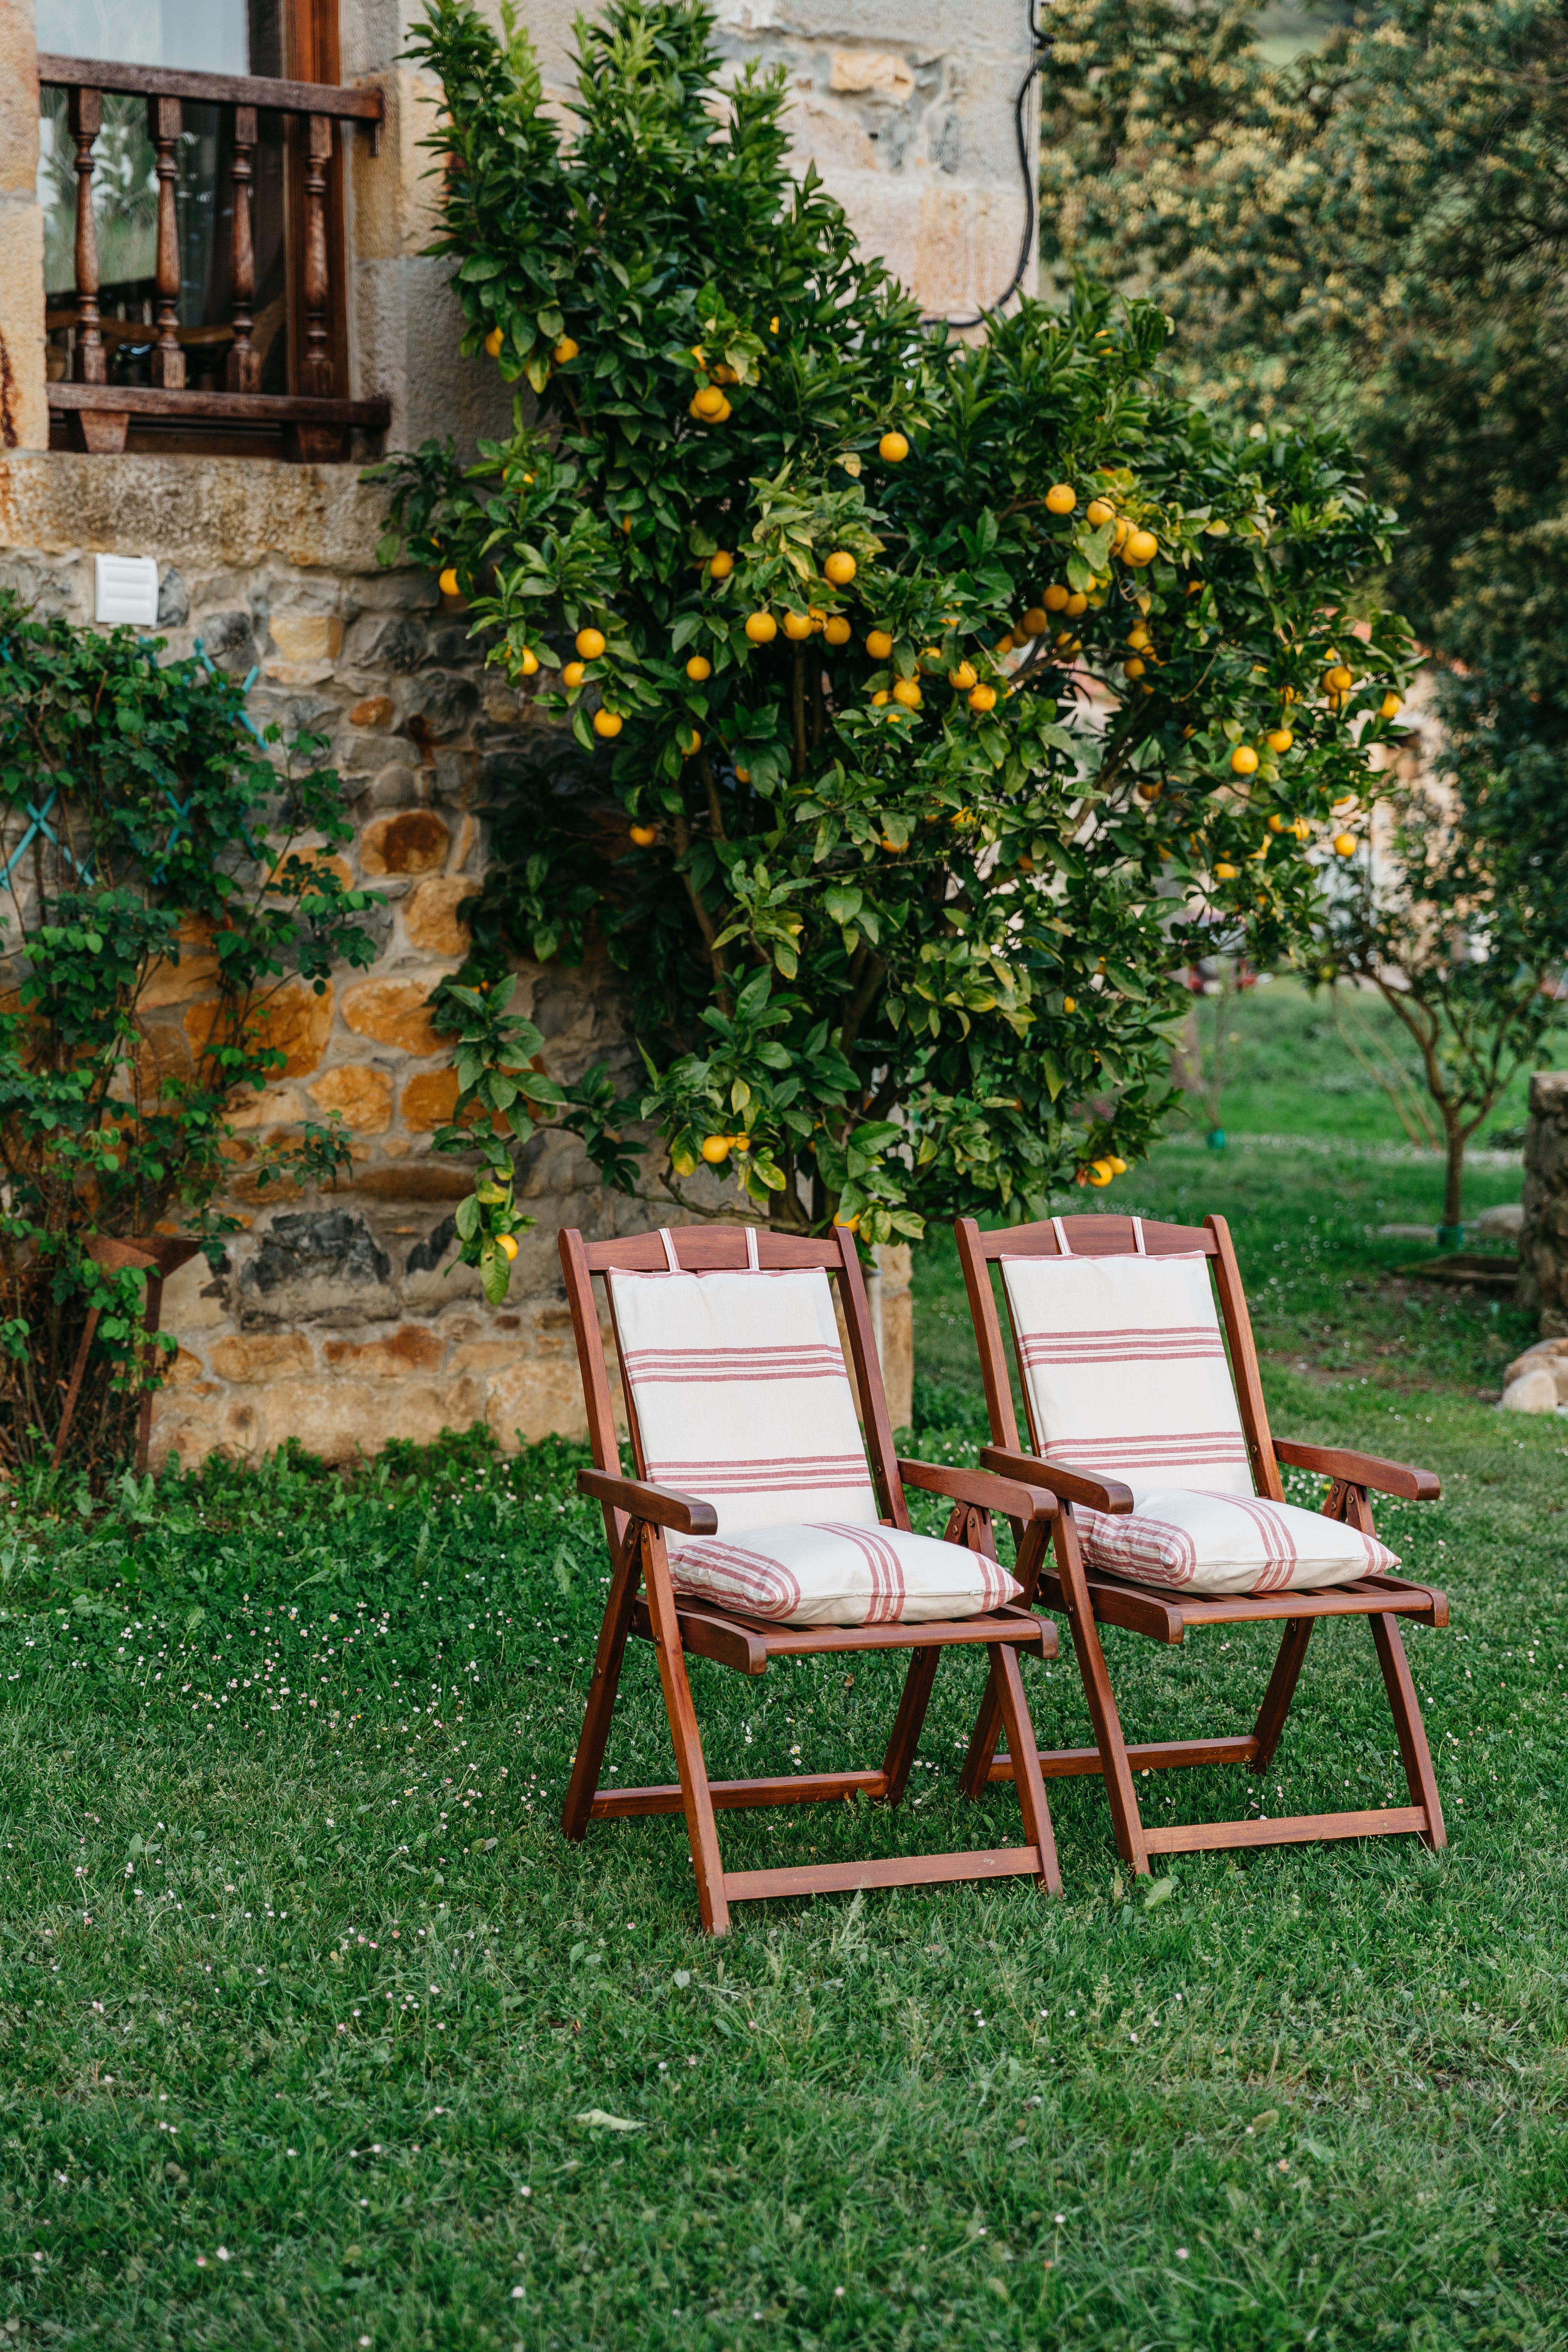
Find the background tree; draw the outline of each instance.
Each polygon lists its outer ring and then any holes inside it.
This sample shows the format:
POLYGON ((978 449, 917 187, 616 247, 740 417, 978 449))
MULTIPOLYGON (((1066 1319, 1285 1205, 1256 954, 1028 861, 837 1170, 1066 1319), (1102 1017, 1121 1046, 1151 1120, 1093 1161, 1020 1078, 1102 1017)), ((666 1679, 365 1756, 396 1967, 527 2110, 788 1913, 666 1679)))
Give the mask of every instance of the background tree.
MULTIPOLYGON (((701 1163, 734 1170, 746 1202, 797 1227, 854 1222, 869 1241, 918 1233, 929 1214, 1034 1213, 1063 1180, 1103 1183, 1146 1148, 1163 1115, 1184 934, 1219 911, 1260 956, 1279 957, 1309 929, 1329 840, 1353 848, 1342 815, 1395 719, 1409 639, 1370 593, 1387 529, 1337 439, 1297 430, 1228 436, 1162 380, 1163 314, 1084 287, 1062 314, 1028 303, 974 347, 931 340, 881 268, 858 259, 841 210, 784 171, 784 79, 749 72, 723 93, 707 11, 680 0, 623 0, 584 28, 572 139, 545 113, 527 37, 436 0, 416 51, 446 86, 442 251, 455 260, 469 347, 531 387, 512 436, 465 479, 437 446, 396 462, 391 555, 405 543, 469 595, 493 658, 571 724, 571 754, 542 766, 503 813, 466 986, 500 975, 510 953, 577 960, 596 935, 625 972, 649 1076, 639 1107, 662 1130, 675 1197, 701 1163)), ((469 1251, 491 1272, 517 1216, 500 1167, 468 1217, 469 1251)))
POLYGON ((0 1455, 6 1465, 48 1458, 87 1313, 100 1311, 96 1349, 72 1427, 72 1456, 100 1465, 126 1450, 134 1393, 157 1376, 139 1341, 143 1301, 141 1275, 104 1276, 86 1250, 89 1239, 185 1230, 219 1249, 238 1221, 216 1202, 241 1154, 259 1184, 287 1174, 328 1182, 349 1154, 337 1124, 307 1122, 290 1140, 256 1151, 235 1133, 229 1111, 280 1071, 287 1056, 272 1036, 278 992, 304 983, 320 994, 336 963, 369 964, 374 950, 359 919, 372 898, 345 888, 321 851, 350 837, 336 774, 318 765, 321 742, 249 730, 241 688, 192 659, 159 667, 160 644, 33 618, 10 591, 0 591, 0 1455), (160 1052, 143 1005, 150 982, 192 955, 212 961, 215 998, 184 1024, 177 1063, 160 1052))
MULTIPOLYGON (((1399 510, 1390 591, 1431 649, 1437 670, 1433 765, 1448 788, 1420 806, 1401 787, 1391 809, 1393 840, 1412 858, 1395 929, 1447 1005, 1427 1065, 1449 1153, 1499 1067, 1552 1050, 1534 980, 1554 982, 1568 952, 1568 656, 1559 618, 1568 582, 1568 415, 1560 394, 1568 292, 1562 264, 1568 205, 1568 14, 1552 0, 1500 8, 1468 0, 1400 0, 1356 10, 1319 52, 1274 68, 1254 50, 1258 6, 1224 0, 1060 0, 1047 83, 1043 220, 1054 263, 1152 284, 1178 320, 1188 381, 1207 399, 1261 424, 1305 415, 1336 415, 1365 457, 1372 488, 1399 510), (1471 944, 1452 968, 1443 944, 1454 927, 1471 944), (1448 1090, 1464 1066, 1463 1114, 1448 1090)), ((1371 922, 1372 885, 1363 877, 1358 936, 1392 947, 1393 901, 1371 922)), ((1450 1156, 1445 1223, 1458 1223, 1456 1164, 1450 1156)))

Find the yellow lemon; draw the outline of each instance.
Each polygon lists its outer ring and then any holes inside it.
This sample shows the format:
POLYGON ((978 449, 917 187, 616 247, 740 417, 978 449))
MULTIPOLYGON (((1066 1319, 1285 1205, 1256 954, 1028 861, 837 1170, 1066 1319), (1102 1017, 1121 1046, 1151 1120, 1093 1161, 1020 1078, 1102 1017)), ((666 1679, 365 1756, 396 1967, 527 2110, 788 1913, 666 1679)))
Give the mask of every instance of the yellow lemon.
POLYGON ((706 421, 717 421, 727 405, 723 393, 716 386, 710 384, 700 388, 689 404, 689 414, 706 421))
POLYGON ((780 331, 780 319, 776 314, 769 321, 769 332, 775 335, 780 331))
POLYGON ((968 661, 963 661, 949 675, 950 683, 956 690, 967 693, 974 688, 977 682, 975 671, 968 661))
POLYGON ((1080 593, 1075 593, 1067 599, 1065 610, 1068 617, 1079 617, 1088 609, 1088 595, 1080 593))
POLYGON ((736 765, 734 772, 737 781, 743 784, 751 782, 751 772, 749 769, 743 766, 736 765))
POLYGON ((1135 651, 1146 650, 1151 645, 1151 638, 1146 627, 1141 622, 1130 631, 1127 642, 1135 651))
POLYGON ((890 634, 881 629, 873 629, 866 638, 866 650, 872 659, 879 662, 887 660, 891 655, 894 642, 890 634))
POLYGON ((575 340, 569 335, 563 335, 553 348, 552 357, 556 364, 564 366, 578 356, 580 347, 575 340))
POLYGON ((596 659, 605 652, 606 638, 600 630, 590 625, 579 630, 574 640, 576 651, 584 661, 596 659))
POLYGON ((1385 719, 1391 719, 1398 716, 1403 708, 1403 698, 1395 692, 1390 692, 1384 696, 1380 707, 1380 716, 1385 719))
POLYGON ((785 635, 793 642, 802 642, 814 635, 813 625, 809 616, 786 610, 783 624, 785 635))
POLYGON ((563 671, 563 682, 569 689, 580 688, 585 680, 585 666, 580 661, 572 661, 564 665, 563 671))
POLYGON ((460 593, 458 576, 455 567, 448 566, 440 572, 438 580, 438 587, 441 593, 455 596, 460 593))
POLYGON ((702 1159, 710 1165, 721 1165, 728 1157, 731 1148, 731 1140, 728 1135, 713 1134, 705 1139, 700 1146, 702 1159))
POLYGON ((1112 1181, 1114 1171, 1110 1160, 1102 1159, 1094 1162, 1089 1171, 1088 1181, 1089 1184, 1099 1189, 1109 1185, 1112 1181))
POLYGON ((498 326, 491 330, 486 338, 484 347, 486 353, 492 358, 499 357, 504 339, 502 330, 498 326))
POLYGON ((1267 821, 1271 833, 1278 835, 1283 834, 1286 829, 1286 820, 1277 813, 1270 815, 1267 821))
POLYGON ((1229 764, 1233 772, 1241 776, 1250 775, 1257 771, 1258 764, 1258 755, 1253 748, 1245 744, 1238 744, 1232 751, 1229 764))
POLYGON ((833 615, 825 622, 823 634, 827 644, 837 646, 848 642, 852 634, 849 621, 841 615, 833 615))
POLYGON ((1076 1000, 1070 996, 1064 996, 1062 1005, 1064 1014, 1070 1015, 1076 1013, 1077 1007, 1076 1000))
POLYGON ((1047 612, 1056 613, 1065 610, 1069 601, 1069 590, 1062 583, 1054 583, 1047 588, 1041 600, 1047 612))
POLYGON ((1159 551, 1157 541, 1153 534, 1146 530, 1133 530, 1127 540, 1125 549, 1126 562, 1135 568, 1142 568, 1152 562, 1159 551))
POLYGON ((871 700, 874 707, 883 707, 889 703, 890 698, 887 690, 881 689, 872 694, 871 700))
POLYGON ((518 663, 519 671, 525 677, 531 677, 538 672, 540 665, 538 656, 531 647, 524 647, 518 663))
POLYGON ((1077 505, 1077 491, 1072 486, 1063 483, 1052 485, 1047 491, 1045 502, 1049 512, 1059 517, 1070 514, 1077 505))
POLYGON ((915 678, 898 678, 891 690, 893 700, 908 709, 921 709, 922 700, 921 688, 915 678))
POLYGON ((1049 626, 1049 614, 1044 608, 1034 607, 1025 612, 1022 626, 1029 637, 1037 637, 1046 633, 1049 626))
POLYGON ((1299 842, 1306 842, 1310 836, 1310 828, 1305 819, 1297 819, 1289 828, 1299 842))
POLYGON ((496 1235, 495 1245, 509 1262, 514 1260, 518 1254, 519 1244, 515 1236, 508 1232, 496 1235))
POLYGON ((770 643, 777 636, 778 625, 771 613, 762 610, 753 613, 747 617, 744 626, 747 637, 752 644, 763 645, 770 643))
POLYGON ((703 656, 697 655, 690 657, 685 665, 686 675, 692 682, 700 684, 706 681, 711 675, 711 664, 703 656))
POLYGON ((657 829, 652 825, 642 824, 635 824, 629 827, 629 838, 639 849, 653 845, 657 838, 657 829))
POLYGON ((602 709, 594 715, 593 727, 595 733, 605 740, 610 740, 617 736, 622 730, 624 721, 619 714, 602 709))
POLYGON ((709 561, 708 567, 710 576, 716 580, 722 580, 728 577, 733 570, 734 557, 729 552, 721 550, 715 552, 709 561))
POLYGON ((731 1146, 735 1152, 742 1155, 748 1153, 751 1148, 751 1138, 745 1134, 737 1134, 731 1138, 731 1146))
POLYGON ((853 556, 842 550, 828 554, 823 568, 826 578, 836 586, 847 586, 856 577, 857 564, 853 556))
POLYGON ((1216 878, 1223 881, 1237 878, 1239 870, 1235 865, 1226 861, 1220 861, 1215 864, 1214 870, 1216 878))
POLYGON ((700 731, 694 728, 689 739, 677 738, 683 757, 692 757, 701 747, 702 739, 700 731))
POLYGON ((1145 670, 1145 665, 1142 659, 1134 656, 1123 664, 1124 675, 1130 679, 1135 679, 1142 677, 1145 670))
POLYGON ((994 708, 997 698, 996 689, 988 684, 982 683, 975 686, 968 695, 968 705, 972 711, 981 715, 990 712, 994 708))
POLYGON ((1109 1163, 1114 1174, 1119 1175, 1127 1171, 1128 1163, 1119 1156, 1111 1156, 1109 1163))
POLYGON ((1098 498, 1090 501, 1086 510, 1086 520, 1092 528, 1098 530, 1114 519, 1114 507, 1104 499, 1098 498))
POLYGON ((1281 727, 1269 731, 1265 738, 1268 747, 1278 753, 1283 753, 1292 748, 1294 740, 1293 731, 1288 728, 1281 727))
POLYGON ((1325 672, 1323 680, 1324 689, 1334 694, 1342 694, 1349 691, 1353 684, 1352 673, 1342 664, 1336 664, 1325 672))
POLYGON ((910 445, 905 436, 897 430, 889 430, 881 436, 879 445, 879 455, 887 463, 900 463, 909 454, 910 445))
POLYGON ((1342 858, 1348 858, 1355 853, 1358 844, 1356 836, 1345 831, 1335 836, 1332 845, 1336 855, 1342 858))

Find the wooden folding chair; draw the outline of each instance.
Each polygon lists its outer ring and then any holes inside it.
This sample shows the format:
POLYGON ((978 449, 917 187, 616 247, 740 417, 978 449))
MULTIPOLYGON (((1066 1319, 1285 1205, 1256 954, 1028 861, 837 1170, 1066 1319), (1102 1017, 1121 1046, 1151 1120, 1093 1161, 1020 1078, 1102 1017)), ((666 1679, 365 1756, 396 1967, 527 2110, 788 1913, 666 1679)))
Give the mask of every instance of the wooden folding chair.
MULTIPOLYGON (((1233 1390, 1239 1418, 1231 1461, 1245 1465, 1236 1484, 1264 1505, 1283 1503, 1280 1462, 1319 1474, 1330 1481, 1322 1514, 1373 1538, 1370 1489, 1410 1499, 1436 1499, 1441 1488, 1434 1474, 1342 1449, 1273 1440, 1270 1433, 1241 1278, 1226 1222, 1213 1215, 1198 1229, 1109 1215, 1084 1215, 990 1233, 965 1218, 955 1228, 981 1357, 993 1440, 981 1461, 1004 1475, 1041 1478, 1058 1497, 1054 1563, 1037 1581, 1040 1602, 1068 1614, 1097 1745, 1040 1756, 1045 1777, 1103 1772, 1121 1855, 1141 1874, 1156 1854, 1412 1832, 1435 1850, 1447 1843, 1428 1746, 1396 1618, 1445 1627, 1449 1612, 1444 1593, 1387 1573, 1365 1573, 1332 1588, 1203 1596, 1087 1567, 1076 1511, 1126 1516, 1135 1509, 1132 1490, 1103 1468, 1129 1453, 1129 1440, 1110 1437, 1076 1451, 1072 1441, 1038 1426, 1023 1333, 1007 1286, 1007 1263, 1071 1255, 1086 1257, 1203 1255, 1217 1289, 1230 1380, 1215 1334, 1218 1386, 1233 1390), (1317 1619, 1353 1616, 1368 1620, 1391 1706, 1411 1801, 1409 1806, 1317 1815, 1145 1825, 1133 1775, 1173 1767, 1240 1763, 1262 1776, 1274 1758, 1317 1619), (1252 1732, 1237 1737, 1126 1744, 1097 1626, 1108 1622, 1177 1645, 1192 1629, 1261 1622, 1283 1624, 1281 1646, 1252 1732), (992 1269, 1000 1265, 1029 1421, 1030 1452, 1021 1450, 992 1269)), ((996 1755, 1002 1724, 989 1686, 966 1760, 964 1784, 973 1791, 1016 1770, 1016 1751, 996 1755)), ((1094 1333, 1057 1347, 1058 1396, 1086 1376, 1073 1370, 1075 1345, 1085 1358, 1109 1335, 1094 1333)), ((1183 1377, 1178 1350, 1192 1344, 1162 1332, 1152 1353, 1173 1380, 1183 1377)), ((1111 1378, 1133 1389, 1132 1362, 1150 1335, 1133 1333, 1111 1378)), ((1165 1441, 1149 1430, 1147 1451, 1130 1444, 1134 1464, 1194 1441, 1165 1441)), ((1199 1290, 1213 1318, 1207 1281, 1199 1290)))
MULTIPOLYGON (((725 1933, 734 1901, 1017 1875, 1060 1893, 1053 1833, 1016 1654, 1057 1655, 1057 1629, 1029 1608, 1056 1505, 1033 1481, 897 1458, 855 1244, 847 1233, 816 1242, 732 1225, 588 1244, 574 1229, 561 1233, 561 1251, 581 1364, 595 1467, 579 1473, 580 1490, 602 1503, 614 1569, 562 1825, 568 1839, 582 1840, 591 1821, 679 1811, 685 1813, 704 1930, 725 1933), (748 1273, 761 1285, 773 1273, 820 1268, 837 1286, 854 1373, 850 1389, 825 1285, 826 1347, 820 1378, 842 1381, 843 1441, 859 1465, 865 1538, 871 1550, 889 1549, 879 1529, 910 1530, 905 1488, 938 1493, 954 1504, 944 1538, 995 1562, 992 1514, 1003 1515, 1020 1531, 1016 1600, 973 1614, 921 1622, 793 1625, 677 1591, 668 1546, 689 1538, 717 1537, 722 1505, 651 1481, 637 1404, 640 1357, 628 1370, 622 1330, 629 1293, 616 1316, 616 1278, 631 1275, 748 1273), (995 1711, 1011 1744, 1026 1843, 1003 1849, 727 1872, 721 1860, 714 1815, 724 1809, 835 1801, 860 1793, 896 1805, 908 1783, 942 1651, 982 1643, 987 1649, 995 1711), (757 1780, 710 1781, 686 1661, 690 1653, 756 1676, 775 1658, 895 1650, 912 1653, 886 1754, 880 1767, 757 1780), (627 1635, 654 1643, 676 1757, 679 1783, 634 1789, 598 1786, 627 1635), (623 1476, 593 1278, 606 1277, 638 1475, 623 1476)), ((742 1387, 742 1412, 763 1449, 780 1412, 779 1372, 767 1347, 769 1296, 760 1288, 737 1345, 725 1349, 725 1379, 742 1387), (745 1386, 755 1356, 755 1394, 745 1386)), ((809 1487, 831 1474, 785 1459, 773 1467, 785 1488, 809 1487)), ((692 1457, 718 1450, 710 1427, 690 1428, 692 1457)), ((667 1377, 693 1379, 692 1396, 705 1393, 683 1357, 667 1377)), ((1007 1580, 993 1564, 983 1581, 1001 1591, 1007 1580)), ((722 1495, 735 1490, 718 1465, 711 1473, 722 1495)), ((853 1483, 854 1464, 833 1475, 839 1487, 853 1483)), ((837 1503, 808 1517, 849 1517, 837 1503)))

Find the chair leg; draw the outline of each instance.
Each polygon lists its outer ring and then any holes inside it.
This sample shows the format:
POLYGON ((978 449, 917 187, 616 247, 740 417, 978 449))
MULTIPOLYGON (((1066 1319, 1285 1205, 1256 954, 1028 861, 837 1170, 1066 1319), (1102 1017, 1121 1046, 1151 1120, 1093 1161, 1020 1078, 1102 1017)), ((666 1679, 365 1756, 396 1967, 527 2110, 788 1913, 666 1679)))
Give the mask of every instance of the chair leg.
POLYGON ((718 1936, 728 1931, 730 1917, 713 1808, 661 1529, 644 1526, 641 1534, 645 1583, 659 1673, 670 1727, 697 1885, 701 1924, 705 1931, 718 1936))
POLYGON ((592 1801, 598 1787, 638 1582, 639 1547, 636 1527, 628 1528, 616 1559, 599 1639, 584 1716, 562 1817, 563 1834, 575 1843, 586 1834, 592 1801))
POLYGON ((1260 1775, 1268 1770, 1275 1753, 1293 1699, 1311 1633, 1312 1619, 1289 1620, 1253 1734, 1258 1747, 1248 1769, 1260 1775))
POLYGON ((898 1805, 906 1791, 942 1653, 934 1648, 916 1651, 911 1654, 899 1710, 885 1756, 883 1769, 888 1779, 884 1797, 889 1805, 898 1805))
POLYGON ((1446 1827, 1424 1723, 1396 1619, 1383 1612, 1368 1620, 1384 1676, 1412 1801, 1424 1809, 1428 1827, 1422 1833, 1423 1842, 1434 1852, 1447 1847, 1446 1827))
POLYGON ((1119 1852, 1136 1874, 1149 1874, 1150 1865, 1137 1797, 1117 1708, 1088 1590, 1076 1527, 1070 1508, 1064 1505, 1056 1522, 1056 1545, 1058 1568, 1074 1643, 1105 1782, 1119 1852))
POLYGON ((1050 1814, 1033 1728, 1017 1657, 1010 1644, 997 1644, 990 1648, 991 1670, 1011 1755, 1015 1759, 1015 1780, 1025 1838, 1039 1853, 1041 1868, 1037 1882, 1053 1895, 1060 1895, 1062 1887, 1050 1814))

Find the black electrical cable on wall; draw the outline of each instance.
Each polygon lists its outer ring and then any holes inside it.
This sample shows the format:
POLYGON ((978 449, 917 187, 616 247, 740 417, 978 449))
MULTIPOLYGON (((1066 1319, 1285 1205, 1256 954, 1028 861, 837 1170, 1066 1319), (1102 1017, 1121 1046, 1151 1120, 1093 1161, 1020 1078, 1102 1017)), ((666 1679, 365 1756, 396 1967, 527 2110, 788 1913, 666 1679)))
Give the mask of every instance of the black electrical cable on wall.
POLYGON ((963 330, 981 324, 1007 303, 1022 284, 1034 242, 1037 220, 1035 177, 1029 152, 1026 117, 1028 94, 1050 52, 1052 43, 1036 16, 1036 0, 1026 0, 1029 35, 1033 45, 1033 57, 1015 100, 1016 136, 1026 205, 1025 227, 1017 265, 1005 289, 993 304, 981 308, 973 317, 954 319, 942 313, 923 315, 921 324, 963 330))

